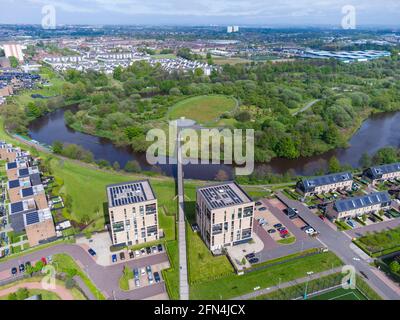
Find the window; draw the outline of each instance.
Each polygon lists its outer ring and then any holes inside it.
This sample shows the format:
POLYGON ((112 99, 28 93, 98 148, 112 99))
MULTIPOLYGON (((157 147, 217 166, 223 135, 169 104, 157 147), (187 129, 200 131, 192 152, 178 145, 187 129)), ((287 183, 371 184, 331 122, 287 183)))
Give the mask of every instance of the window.
POLYGON ((151 226, 147 227, 147 236, 150 237, 148 236, 153 236, 157 235, 157 226, 155 225, 156 226, 151 226))
POLYGON ((155 203, 153 204, 146 205, 146 215, 148 215, 155 214, 157 209, 157 207, 155 203))
POLYGON ((245 207, 244 210, 243 217, 249 217, 253 215, 253 206, 248 206, 250 207, 245 207))
POLYGON ((214 225, 213 224, 212 230, 212 234, 214 235, 222 233, 222 229, 223 229, 222 223, 214 225))
POLYGON ((112 227, 114 232, 119 232, 124 231, 124 222, 115 222, 117 223, 113 223, 112 227))
POLYGON ((241 219, 242 217, 242 208, 239 208, 238 211, 238 218, 241 219))

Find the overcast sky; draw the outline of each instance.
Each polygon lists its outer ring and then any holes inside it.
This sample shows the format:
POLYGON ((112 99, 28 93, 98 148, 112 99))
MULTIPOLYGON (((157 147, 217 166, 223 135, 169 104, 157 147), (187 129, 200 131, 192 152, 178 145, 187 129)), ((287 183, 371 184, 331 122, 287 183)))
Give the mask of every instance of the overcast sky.
POLYGON ((166 24, 176 25, 187 24, 197 25, 206 24, 270 25, 340 25, 343 16, 342 7, 346 5, 353 5, 356 9, 357 25, 385 25, 400 26, 400 0, 241 0, 0 0, 2 7, 0 14, 0 23, 30 23, 40 24, 42 19, 42 8, 46 5, 53 5, 56 10, 57 24, 147 24, 151 25, 166 24))

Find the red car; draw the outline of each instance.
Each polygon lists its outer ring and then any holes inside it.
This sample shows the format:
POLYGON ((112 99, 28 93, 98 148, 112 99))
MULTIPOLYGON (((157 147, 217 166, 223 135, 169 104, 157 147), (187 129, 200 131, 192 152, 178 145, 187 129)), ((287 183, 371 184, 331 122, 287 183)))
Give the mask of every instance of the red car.
POLYGON ((47 266, 47 261, 45 257, 42 257, 41 260, 45 266, 46 264, 47 266))
POLYGON ((285 235, 288 234, 288 230, 287 229, 279 231, 281 235, 285 235))
POLYGON ((325 217, 323 215, 319 215, 319 217, 321 220, 325 220, 325 217))

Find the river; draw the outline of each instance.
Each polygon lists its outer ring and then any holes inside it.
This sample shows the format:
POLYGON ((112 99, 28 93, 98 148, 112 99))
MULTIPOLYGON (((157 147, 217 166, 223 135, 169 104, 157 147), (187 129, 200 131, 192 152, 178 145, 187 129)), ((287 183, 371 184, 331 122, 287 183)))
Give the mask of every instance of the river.
MULTIPOLYGON (((328 160, 333 156, 337 157, 342 164, 348 164, 354 167, 358 167, 361 155, 366 152, 371 155, 381 148, 387 146, 400 147, 400 112, 374 114, 363 123, 361 127, 353 136, 349 142, 350 147, 345 149, 338 149, 316 156, 292 160, 276 158, 266 165, 275 173, 284 173, 292 169, 297 175, 311 175, 320 169, 326 169, 328 160)), ((103 159, 113 163, 117 161, 122 169, 129 160, 137 160, 143 170, 148 170, 162 173, 169 176, 175 175, 175 165, 166 165, 152 166, 147 163, 145 154, 133 152, 130 147, 117 147, 110 140, 79 132, 67 127, 64 121, 64 109, 59 109, 32 122, 29 128, 29 134, 31 138, 40 142, 51 145, 56 140, 64 142, 77 144, 92 152, 96 160, 103 159)), ((213 180, 220 169, 226 171, 231 178, 234 169, 229 165, 201 165, 187 164, 184 169, 186 179, 200 179, 213 180)), ((256 163, 256 167, 262 165, 256 163)))

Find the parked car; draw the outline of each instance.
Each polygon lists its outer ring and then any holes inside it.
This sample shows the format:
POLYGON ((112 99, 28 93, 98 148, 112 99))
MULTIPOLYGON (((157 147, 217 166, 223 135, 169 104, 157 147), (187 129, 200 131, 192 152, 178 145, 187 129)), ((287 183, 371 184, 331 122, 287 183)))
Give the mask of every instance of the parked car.
POLYGON ((141 255, 145 255, 146 254, 146 250, 147 249, 143 248, 140 250, 141 254, 141 255))
POLYGON ((124 252, 120 252, 119 257, 120 255, 120 260, 125 260, 125 256, 124 252))
POLYGON ((321 220, 325 220, 325 219, 324 215, 319 215, 319 217, 321 220))
POLYGON ((153 284, 154 280, 153 275, 152 273, 148 273, 148 280, 150 285, 153 284))
POLYGON ((258 201, 254 204, 257 206, 263 205, 262 204, 262 202, 258 201))
POLYGON ((117 256, 118 255, 114 254, 112 256, 112 261, 113 263, 117 262, 117 256))
POLYGON ((135 256, 137 257, 141 255, 141 252, 138 250, 135 251, 135 256))
POLYGON ((262 207, 257 210, 261 211, 265 211, 268 209, 266 207, 262 207))
POLYGON ((137 277, 137 279, 135 279, 135 285, 136 287, 140 287, 140 281, 137 277))
POLYGON ((47 265, 47 261, 45 257, 42 257, 41 260, 44 265, 47 265))
POLYGON ((284 227, 283 227, 276 229, 280 232, 284 232, 282 231, 288 230, 284 227))
POLYGON ((369 279, 367 275, 364 273, 366 272, 360 271, 360 273, 364 278, 369 279))
POLYGON ((147 254, 151 254, 151 252, 152 252, 150 247, 146 247, 145 249, 147 254))
POLYGON ((158 272, 154 272, 154 279, 156 283, 159 283, 161 280, 160 274, 158 272))
POLYGON ((255 254, 253 253, 249 253, 251 254, 248 254, 245 256, 247 260, 249 260, 253 258, 255 258, 255 254))
POLYGON ((279 224, 275 224, 273 227, 277 229, 282 227, 282 224, 278 223, 279 224))
POLYGON ((157 246, 153 246, 152 249, 152 251, 153 253, 157 253, 157 246))
POLYGON ((129 252, 129 258, 132 259, 134 258, 134 253, 131 249, 129 252))
POLYGON ((145 275, 146 273, 146 269, 145 268, 141 268, 141 275, 145 275))
POLYGON ((51 263, 52 261, 52 256, 50 255, 46 257, 48 258, 47 259, 48 263, 51 263))
POLYGON ((376 223, 377 221, 377 219, 375 217, 371 216, 369 216, 368 219, 373 222, 376 223))
POLYGON ((270 234, 272 234, 276 232, 276 230, 274 229, 269 229, 267 232, 270 234))
POLYGON ((134 276, 135 279, 139 279, 139 269, 138 268, 134 268, 133 270, 134 276))
POLYGON ((163 250, 163 248, 161 244, 158 244, 157 249, 158 247, 158 252, 162 252, 163 250))
POLYGON ((257 258, 253 258, 249 260, 249 263, 254 264, 259 262, 259 259, 257 258))
POLYGON ((96 256, 96 252, 91 248, 89 248, 88 251, 91 256, 96 256))
POLYGON ((16 275, 18 272, 17 268, 15 267, 14 266, 11 270, 11 274, 14 275, 16 275))
POLYGON ((24 264, 20 264, 19 267, 19 272, 21 273, 25 272, 25 265, 24 264))
POLYGON ((151 266, 147 265, 149 266, 146 266, 146 271, 148 274, 152 272, 151 266))

